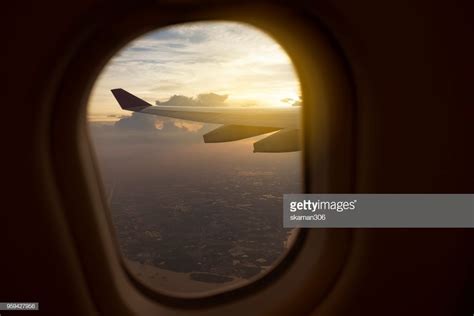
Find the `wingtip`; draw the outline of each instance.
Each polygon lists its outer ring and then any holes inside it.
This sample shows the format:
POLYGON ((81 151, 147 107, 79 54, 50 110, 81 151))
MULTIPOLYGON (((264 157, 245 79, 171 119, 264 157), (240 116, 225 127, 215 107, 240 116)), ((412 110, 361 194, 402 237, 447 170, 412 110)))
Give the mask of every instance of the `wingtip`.
POLYGON ((120 88, 115 88, 110 90, 112 94, 116 97, 117 97, 117 95, 121 92, 127 92, 124 89, 120 88))
POLYGON ((122 109, 127 110, 136 111, 140 111, 145 108, 151 106, 150 104, 125 90, 121 88, 117 88, 115 89, 111 89, 111 91, 117 101, 121 107, 122 109))

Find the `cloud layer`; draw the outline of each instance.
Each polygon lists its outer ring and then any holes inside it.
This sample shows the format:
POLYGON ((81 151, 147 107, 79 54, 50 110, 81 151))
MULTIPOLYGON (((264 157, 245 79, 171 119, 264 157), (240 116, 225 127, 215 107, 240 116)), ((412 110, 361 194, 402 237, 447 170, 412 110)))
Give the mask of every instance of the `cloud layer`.
POLYGON ((153 104, 158 100, 166 100, 175 95, 199 96, 194 100, 208 104, 218 101, 210 92, 220 95, 227 95, 227 104, 236 105, 282 105, 281 98, 297 98, 300 93, 299 84, 290 60, 281 47, 266 34, 252 27, 240 23, 222 22, 198 22, 165 28, 145 35, 132 42, 118 53, 107 65, 95 84, 89 103, 90 114, 121 113, 109 90, 121 87, 143 98, 153 104))
POLYGON ((229 95, 221 95, 214 93, 202 93, 204 94, 199 94, 196 98, 179 95, 174 95, 166 101, 158 101, 160 100, 155 101, 156 105, 177 106, 226 106, 225 100, 226 101, 229 95))

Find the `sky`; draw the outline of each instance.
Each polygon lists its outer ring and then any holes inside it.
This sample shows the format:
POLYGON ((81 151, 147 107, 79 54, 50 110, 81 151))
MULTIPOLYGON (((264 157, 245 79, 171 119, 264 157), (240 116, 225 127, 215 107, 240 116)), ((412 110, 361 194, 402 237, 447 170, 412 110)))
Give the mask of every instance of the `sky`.
POLYGON ((290 59, 280 45, 265 33, 251 26, 240 23, 226 22, 198 22, 169 27, 145 34, 132 42, 117 53, 106 66, 94 85, 89 101, 88 111, 90 120, 116 120, 129 113, 120 109, 109 90, 116 88, 122 88, 153 104, 157 100, 164 102, 174 95, 182 95, 195 98, 200 94, 214 93, 228 96, 223 105, 238 106, 290 106, 301 96, 299 82, 290 59))

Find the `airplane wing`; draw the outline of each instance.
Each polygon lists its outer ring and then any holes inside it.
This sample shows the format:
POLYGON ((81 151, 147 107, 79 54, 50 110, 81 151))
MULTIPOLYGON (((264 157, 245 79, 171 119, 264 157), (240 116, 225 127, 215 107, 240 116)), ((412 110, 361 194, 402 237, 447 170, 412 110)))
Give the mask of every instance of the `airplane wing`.
POLYGON ((154 106, 122 89, 113 89, 111 91, 122 109, 137 112, 185 120, 218 124, 224 124, 203 136, 205 143, 224 142, 238 140, 263 134, 273 132, 277 132, 254 143, 254 152, 288 152, 300 150, 299 115, 299 107, 276 108, 268 107, 214 107, 154 106))

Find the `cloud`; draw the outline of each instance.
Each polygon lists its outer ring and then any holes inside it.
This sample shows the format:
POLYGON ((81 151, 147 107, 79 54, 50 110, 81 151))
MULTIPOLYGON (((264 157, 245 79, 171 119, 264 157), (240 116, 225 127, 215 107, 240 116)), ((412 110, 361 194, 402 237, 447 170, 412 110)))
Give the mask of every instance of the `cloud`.
POLYGON ((214 93, 204 93, 199 95, 195 98, 189 97, 181 95, 174 95, 167 100, 161 102, 157 100, 156 103, 157 105, 172 106, 224 106, 228 105, 224 102, 228 99, 228 95, 222 95, 214 93))
POLYGON ((180 120, 176 120, 174 123, 174 126, 185 130, 189 132, 196 132, 202 129, 203 128, 203 124, 192 122, 184 121, 180 120))
POLYGON ((156 103, 157 105, 174 106, 194 106, 198 105, 196 101, 191 97, 188 97, 180 95, 173 95, 173 96, 169 98, 169 100, 161 102, 157 100, 156 103))
MULTIPOLYGON (((197 132, 203 128, 204 124, 166 118, 162 118, 152 115, 135 112, 130 116, 109 115, 112 117, 116 117, 120 118, 114 125, 117 129, 122 130, 147 132, 162 131, 169 131, 173 129, 178 129, 190 132, 197 132)), ((172 96, 169 100, 162 102, 156 100, 156 105, 173 106, 226 106, 225 102, 228 96, 211 93, 203 93, 205 94, 200 94, 195 98, 179 95, 172 96)))
MULTIPOLYGON (((144 47, 134 46, 136 47, 130 47, 129 50, 135 52, 150 52, 154 50, 152 48, 144 47)), ((119 57, 118 55, 117 57, 119 57)))
POLYGON ((171 48, 184 48, 188 45, 181 43, 169 43, 165 45, 171 48))
POLYGON ((301 106, 302 104, 302 96, 300 95, 298 100, 294 100, 296 101, 291 105, 294 106, 301 106))
POLYGON ((292 105, 293 106, 301 106, 302 105, 302 101, 300 99, 299 101, 295 101, 292 105))
POLYGON ((156 131, 156 118, 150 115, 141 113, 133 112, 131 116, 122 118, 115 123, 115 127, 119 129, 126 130, 152 131, 156 131))
POLYGON ((203 128, 204 124, 199 123, 154 116, 154 115, 133 112, 131 116, 123 117, 113 125, 116 130, 124 132, 146 133, 155 132, 165 133, 188 132, 195 133, 203 128))
POLYGON ((163 29, 161 32, 154 32, 149 34, 148 38, 161 42, 175 41, 184 42, 182 41, 193 43, 201 43, 207 41, 209 37, 207 30, 200 27, 196 27, 195 25, 189 24, 178 27, 171 27, 163 29))
POLYGON ((299 96, 299 99, 289 98, 284 98, 280 100, 281 102, 291 104, 293 106, 301 106, 302 104, 302 96, 299 96))
POLYGON ((207 93, 205 94, 200 94, 197 96, 197 100, 201 105, 212 106, 223 106, 228 97, 228 95, 221 95, 213 93, 207 93))
POLYGON ((159 130, 163 130, 165 126, 165 122, 162 120, 156 119, 155 122, 155 129, 159 130))

